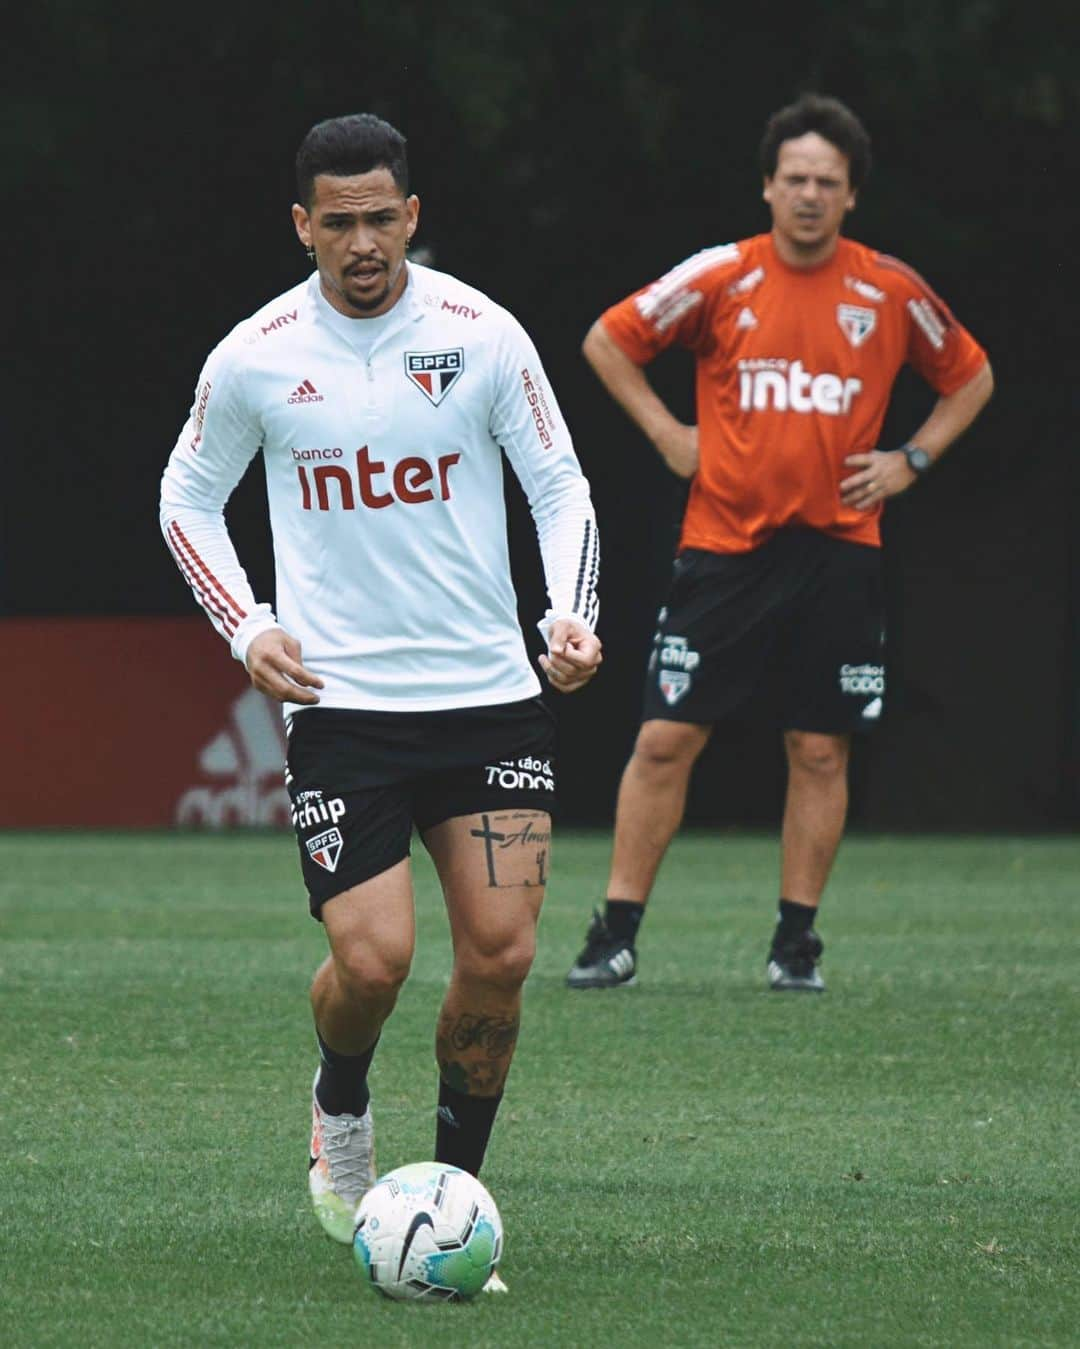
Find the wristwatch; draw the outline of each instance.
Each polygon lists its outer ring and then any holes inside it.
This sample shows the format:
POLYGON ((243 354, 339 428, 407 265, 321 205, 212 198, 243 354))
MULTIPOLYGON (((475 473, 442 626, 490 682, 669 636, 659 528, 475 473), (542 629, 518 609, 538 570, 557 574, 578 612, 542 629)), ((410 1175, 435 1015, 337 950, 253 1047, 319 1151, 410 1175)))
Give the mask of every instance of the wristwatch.
POLYGON ((909 442, 900 447, 900 451, 904 456, 909 466, 918 477, 924 475, 932 465, 933 461, 926 451, 909 442))

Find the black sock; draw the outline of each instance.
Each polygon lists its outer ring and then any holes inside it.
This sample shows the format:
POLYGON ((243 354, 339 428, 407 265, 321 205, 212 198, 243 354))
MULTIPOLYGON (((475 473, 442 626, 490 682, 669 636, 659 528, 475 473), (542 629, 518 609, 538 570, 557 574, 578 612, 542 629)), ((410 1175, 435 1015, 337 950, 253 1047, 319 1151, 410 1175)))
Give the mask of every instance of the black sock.
POLYGON ((812 928, 817 914, 817 908, 780 898, 778 920, 773 939, 774 947, 782 946, 794 941, 812 928))
POLYGON ((314 1092, 319 1105, 326 1113, 336 1116, 346 1114, 361 1116, 367 1109, 370 1097, 367 1081, 367 1076, 378 1041, 374 1042, 369 1049, 358 1055, 347 1055, 331 1049, 316 1029, 320 1058, 320 1069, 314 1092))
POLYGON ((495 1117, 503 1095, 486 1097, 462 1094, 440 1079, 436 1128, 435 1160, 459 1167, 477 1177, 484 1158, 495 1117))
POLYGON ((605 922, 612 936, 627 943, 632 949, 635 945, 636 936, 644 915, 644 905, 638 902, 608 899, 605 906, 605 922))

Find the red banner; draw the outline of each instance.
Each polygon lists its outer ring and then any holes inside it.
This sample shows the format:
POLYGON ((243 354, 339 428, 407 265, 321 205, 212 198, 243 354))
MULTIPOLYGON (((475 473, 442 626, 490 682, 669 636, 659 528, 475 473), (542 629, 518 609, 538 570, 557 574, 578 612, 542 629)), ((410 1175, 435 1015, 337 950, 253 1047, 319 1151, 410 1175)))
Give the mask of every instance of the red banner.
POLYGON ((0 780, 0 827, 188 827, 282 826, 289 821, 289 801, 283 785, 285 738, 280 705, 251 689, 245 672, 204 619, 2 619, 0 627, 7 668, 14 675, 3 716, 6 765, 0 780))

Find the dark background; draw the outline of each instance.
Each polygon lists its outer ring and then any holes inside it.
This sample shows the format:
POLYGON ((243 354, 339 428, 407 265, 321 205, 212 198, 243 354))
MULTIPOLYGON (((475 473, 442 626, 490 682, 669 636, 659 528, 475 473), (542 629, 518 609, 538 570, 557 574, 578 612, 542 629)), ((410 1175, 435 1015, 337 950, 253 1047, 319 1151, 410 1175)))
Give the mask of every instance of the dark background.
MULTIPOLYGON (((851 1, 795 9, 681 3, 413 4, 188 5, 164 10, 43 0, 8 27, 6 141, 14 325, 4 387, 5 472, 0 505, 0 612, 14 615, 191 613, 193 604, 157 533, 156 487, 207 352, 237 321, 306 274, 290 220, 293 152, 309 125, 325 116, 370 109, 408 135, 414 188, 424 202, 419 237, 439 267, 458 274, 516 312, 537 341, 593 485, 604 545, 601 630, 608 655, 601 680, 561 705, 567 816, 584 821, 610 820, 615 787, 635 730, 643 661, 670 560, 683 489, 595 383, 578 354, 581 336, 601 309, 699 248, 767 229, 755 153, 765 118, 810 87, 846 99, 874 136, 875 168, 848 232, 919 268, 990 352, 999 388, 991 408, 923 485, 890 506, 885 527, 891 647, 889 720, 855 759, 853 821, 873 828, 1032 829, 1074 826, 1080 811, 1077 758, 1076 311, 1078 42, 1074 5, 851 1)), ((759 825, 776 819, 783 779, 776 733, 753 722, 718 733, 697 774, 689 813, 697 820, 759 825)), ((270 596, 270 558, 258 464, 234 497, 229 524, 259 594, 270 596)), ((518 592, 529 625, 544 606, 530 523, 511 487, 518 592)), ((926 413, 933 395, 902 377, 882 444, 898 444, 926 413)), ((657 386, 682 416, 692 417, 689 361, 668 355, 652 368, 657 386)))

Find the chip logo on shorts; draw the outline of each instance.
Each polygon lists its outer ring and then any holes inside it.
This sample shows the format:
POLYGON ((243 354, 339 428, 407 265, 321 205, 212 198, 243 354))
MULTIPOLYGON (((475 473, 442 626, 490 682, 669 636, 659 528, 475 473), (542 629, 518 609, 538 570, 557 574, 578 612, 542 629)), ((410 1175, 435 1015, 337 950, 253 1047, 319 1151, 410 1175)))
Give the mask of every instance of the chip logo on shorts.
POLYGON ((659 686, 662 694, 669 705, 674 705, 688 692, 692 682, 690 673, 684 671, 665 669, 660 673, 659 686))
POLYGON ((659 662, 663 667, 679 669, 691 673, 701 664, 700 652, 689 648, 688 640, 684 637, 667 634, 662 637, 663 644, 659 653, 659 662))
POLYGON ((339 829, 334 828, 306 840, 306 846, 312 860, 321 867, 329 872, 335 871, 343 846, 343 839, 339 829))

